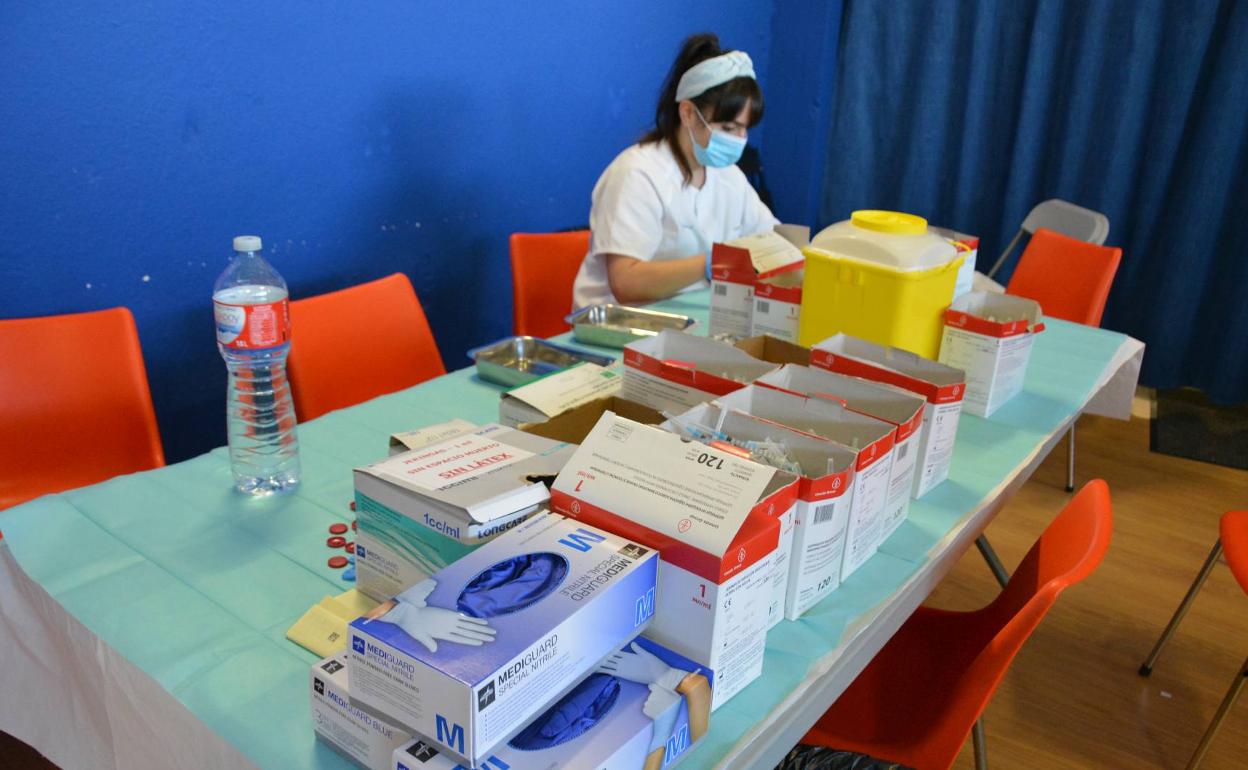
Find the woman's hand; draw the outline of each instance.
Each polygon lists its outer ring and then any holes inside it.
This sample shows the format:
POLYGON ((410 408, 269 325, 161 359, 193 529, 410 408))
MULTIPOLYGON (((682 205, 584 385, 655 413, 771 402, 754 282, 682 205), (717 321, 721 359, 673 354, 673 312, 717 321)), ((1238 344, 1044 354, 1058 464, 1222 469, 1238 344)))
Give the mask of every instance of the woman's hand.
POLYGON ((629 304, 647 303, 673 296, 686 287, 706 279, 706 255, 698 255, 672 260, 646 261, 618 254, 606 254, 605 258, 610 289, 618 302, 629 304))

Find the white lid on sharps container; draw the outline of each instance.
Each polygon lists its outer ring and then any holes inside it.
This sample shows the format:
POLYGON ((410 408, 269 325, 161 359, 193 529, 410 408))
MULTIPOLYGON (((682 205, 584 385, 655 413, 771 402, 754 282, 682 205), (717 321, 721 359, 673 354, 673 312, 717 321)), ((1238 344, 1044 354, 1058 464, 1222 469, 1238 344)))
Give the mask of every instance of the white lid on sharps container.
POLYGON ((253 252, 262 250, 262 242, 259 236, 246 235, 234 236, 233 243, 233 247, 234 251, 243 252, 253 252))

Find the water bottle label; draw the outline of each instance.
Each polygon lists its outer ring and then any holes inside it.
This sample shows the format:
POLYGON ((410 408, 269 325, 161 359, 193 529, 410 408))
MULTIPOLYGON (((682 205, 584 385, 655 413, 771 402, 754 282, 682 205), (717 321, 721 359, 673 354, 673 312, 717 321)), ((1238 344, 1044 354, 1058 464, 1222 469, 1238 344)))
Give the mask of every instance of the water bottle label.
POLYGON ((290 328, 288 300, 283 299, 272 303, 237 305, 214 301, 214 312, 218 342, 222 345, 236 349, 259 349, 272 347, 288 342, 290 338, 290 328))

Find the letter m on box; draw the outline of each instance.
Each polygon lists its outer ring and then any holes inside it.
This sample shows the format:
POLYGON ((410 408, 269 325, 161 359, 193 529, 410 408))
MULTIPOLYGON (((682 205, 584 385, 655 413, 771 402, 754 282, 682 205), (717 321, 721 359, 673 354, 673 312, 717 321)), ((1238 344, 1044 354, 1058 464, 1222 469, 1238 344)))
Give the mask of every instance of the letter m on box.
POLYGON ((594 543, 598 543, 604 541, 606 537, 579 527, 578 529, 558 541, 560 543, 576 550, 584 552, 588 552, 594 543))
POLYGON ((441 715, 435 715, 436 725, 437 740, 460 753, 464 753, 464 732, 463 727, 457 724, 449 723, 447 719, 441 715))
POLYGON ((636 600, 635 622, 633 626, 639 626, 654 614, 655 604, 655 591, 652 587, 643 595, 636 600))

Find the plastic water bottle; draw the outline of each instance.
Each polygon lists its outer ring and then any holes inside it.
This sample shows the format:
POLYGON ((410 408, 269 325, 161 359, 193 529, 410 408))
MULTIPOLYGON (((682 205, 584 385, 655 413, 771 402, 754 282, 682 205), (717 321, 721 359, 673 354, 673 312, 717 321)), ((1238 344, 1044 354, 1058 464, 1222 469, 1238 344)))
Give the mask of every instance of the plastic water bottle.
POLYGON ((227 426, 230 460, 237 489, 245 494, 261 496, 293 490, 298 485, 300 472, 295 414, 285 364, 291 341, 287 284, 261 254, 261 238, 254 236, 237 236, 233 242, 234 253, 229 264, 214 285, 213 299, 218 347, 228 367, 227 426))

